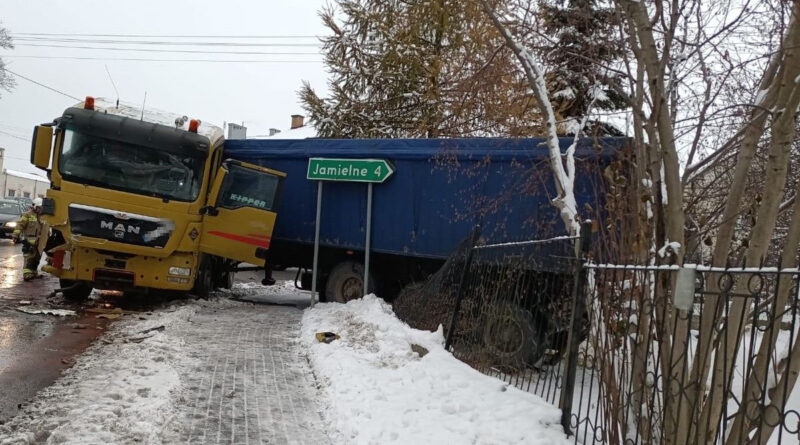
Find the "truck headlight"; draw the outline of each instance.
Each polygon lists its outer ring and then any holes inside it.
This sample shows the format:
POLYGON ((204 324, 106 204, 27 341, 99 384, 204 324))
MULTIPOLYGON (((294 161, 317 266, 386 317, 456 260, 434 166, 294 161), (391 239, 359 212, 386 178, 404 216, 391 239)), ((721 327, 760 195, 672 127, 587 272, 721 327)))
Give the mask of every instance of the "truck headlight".
POLYGON ((191 268, 177 267, 172 266, 174 267, 170 267, 168 272, 170 275, 183 276, 190 276, 191 274, 191 268))
POLYGON ((5 223, 5 227, 14 228, 17 226, 17 222, 11 221, 5 223))

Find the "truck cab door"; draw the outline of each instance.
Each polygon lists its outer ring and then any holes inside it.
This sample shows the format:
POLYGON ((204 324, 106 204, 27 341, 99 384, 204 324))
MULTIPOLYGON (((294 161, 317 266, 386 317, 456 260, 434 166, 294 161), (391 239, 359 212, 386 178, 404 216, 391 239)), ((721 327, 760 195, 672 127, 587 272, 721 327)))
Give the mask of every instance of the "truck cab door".
POLYGON ((223 162, 218 171, 208 196, 208 205, 201 210, 204 214, 200 242, 200 251, 237 261, 263 266, 277 215, 276 211, 283 184, 285 173, 230 159, 223 162))

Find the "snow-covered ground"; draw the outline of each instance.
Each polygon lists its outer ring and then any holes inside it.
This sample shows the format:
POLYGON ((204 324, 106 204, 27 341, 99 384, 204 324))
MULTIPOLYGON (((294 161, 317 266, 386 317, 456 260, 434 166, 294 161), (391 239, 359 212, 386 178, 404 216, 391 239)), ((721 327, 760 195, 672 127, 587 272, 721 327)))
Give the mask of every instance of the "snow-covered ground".
POLYGON ((159 443, 159 433, 171 422, 176 402, 172 396, 180 387, 180 379, 175 364, 194 360, 185 352, 185 344, 177 337, 169 334, 181 330, 195 311, 196 307, 186 306, 162 311, 147 320, 134 319, 119 323, 83 354, 61 379, 37 395, 36 400, 19 415, 0 428, 0 444, 47 443, 159 443), (164 325, 164 331, 142 332, 147 329, 164 325))
POLYGON ((569 442, 559 426, 559 411, 534 395, 525 393, 469 368, 443 349, 442 334, 413 330, 393 316, 390 306, 372 295, 346 304, 321 304, 304 312, 294 306, 308 305, 308 293, 295 290, 289 281, 270 288, 245 282, 209 301, 184 301, 148 314, 126 315, 80 357, 61 379, 38 395, 19 415, 0 427, 0 445, 40 443, 55 444, 165 444, 177 443, 362 444, 553 444, 569 442), (340 337, 329 344, 316 341, 316 332, 333 331, 340 337), (421 346, 427 353, 412 352, 411 344, 421 346))
POLYGON ((304 314, 301 332, 302 342, 309 351, 311 364, 328 397, 330 408, 325 411, 330 422, 344 437, 347 443, 362 444, 548 444, 569 443, 559 423, 560 411, 537 396, 523 392, 496 379, 479 373, 444 350, 442 334, 411 329, 395 317, 390 306, 374 296, 369 296, 345 304, 319 304, 304 314), (318 342, 314 337, 316 332, 333 332, 341 337, 329 343, 318 342), (411 349, 413 343, 430 351, 422 357, 411 349))

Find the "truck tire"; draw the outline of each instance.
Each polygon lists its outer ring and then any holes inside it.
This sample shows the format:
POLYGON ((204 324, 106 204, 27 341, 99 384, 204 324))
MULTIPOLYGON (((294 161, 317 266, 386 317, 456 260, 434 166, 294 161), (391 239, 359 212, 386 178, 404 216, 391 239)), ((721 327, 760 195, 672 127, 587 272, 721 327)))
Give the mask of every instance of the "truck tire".
POLYGON ((486 316, 483 332, 483 342, 497 367, 519 370, 533 364, 541 358, 545 351, 545 327, 536 323, 530 311, 513 304, 507 304, 496 308, 486 316))
POLYGON ((207 298, 213 289, 214 284, 212 267, 211 266, 211 259, 208 255, 203 255, 200 261, 200 264, 197 271, 197 275, 191 293, 200 298, 207 298))
MULTIPOLYGON (((82 301, 88 298, 93 289, 89 283, 84 281, 80 281, 77 287, 67 290, 62 291, 65 299, 73 301, 82 301)), ((64 289, 72 286, 77 282, 73 280, 61 279, 59 281, 60 288, 64 289)))
MULTIPOLYGON (((351 261, 345 261, 335 266, 331 271, 327 279, 325 287, 325 298, 329 301, 345 303, 351 300, 360 298, 364 296, 363 287, 364 266, 360 263, 351 261)), ((369 282, 369 293, 374 292, 375 287, 373 278, 371 274, 369 282)))
POLYGON ((233 285, 234 279, 234 272, 225 271, 225 272, 218 271, 216 275, 213 280, 215 289, 231 289, 233 285))
POLYGON ((213 282, 214 289, 231 289, 233 286, 235 272, 229 270, 234 264, 222 259, 217 258, 215 262, 215 267, 212 268, 213 282))

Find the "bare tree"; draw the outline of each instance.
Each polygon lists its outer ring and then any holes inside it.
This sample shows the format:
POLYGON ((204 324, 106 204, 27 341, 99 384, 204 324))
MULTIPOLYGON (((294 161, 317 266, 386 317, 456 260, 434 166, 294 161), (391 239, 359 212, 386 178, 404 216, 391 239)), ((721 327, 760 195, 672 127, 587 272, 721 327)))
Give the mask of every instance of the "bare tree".
MULTIPOLYGON (((748 265, 761 265, 773 237, 779 209, 785 192, 788 156, 795 137, 796 117, 800 94, 796 80, 800 72, 797 6, 792 7, 788 23, 778 21, 785 30, 779 47, 767 52, 752 52, 744 56, 763 70, 756 90, 751 89, 752 102, 731 101, 724 93, 724 82, 750 78, 748 68, 732 62, 731 47, 741 33, 755 27, 759 12, 771 12, 772 5, 726 2, 709 6, 700 2, 645 2, 616 0, 617 9, 623 17, 629 35, 633 66, 646 74, 637 76, 633 96, 640 98, 632 108, 642 114, 646 130, 640 136, 655 170, 660 162, 664 174, 655 176, 664 183, 668 200, 656 224, 663 224, 667 240, 683 242, 686 228, 683 204, 683 186, 696 168, 692 163, 710 134, 708 123, 718 115, 729 118, 729 124, 721 133, 731 139, 707 155, 712 159, 738 148, 732 180, 726 194, 711 261, 714 266, 725 266, 730 263, 731 243, 740 224, 741 205, 759 141, 768 140, 768 154, 761 197, 755 205, 754 220, 743 255, 748 265), (688 164, 681 176, 678 152, 683 141, 688 164), (692 65, 697 72, 682 74, 681 66, 692 65), (729 113, 734 110, 746 118, 732 118, 729 113), (717 22, 715 27, 703 26, 710 22, 717 22), (700 99, 695 105, 685 99, 700 99)), ((663 375, 668 376, 669 386, 664 388, 664 430, 669 431, 688 431, 685 437, 699 437, 702 442, 714 441, 723 420, 718 420, 730 396, 731 379, 724 377, 732 372, 751 303, 747 298, 735 299, 725 314, 718 296, 709 295, 704 303, 697 345, 691 365, 681 354, 662 355, 663 375), (726 328, 714 335, 722 322, 726 328)), ((672 332, 658 332, 660 351, 688 350, 685 324, 689 320, 666 302, 664 289, 655 292, 659 326, 677 326, 672 332)), ((735 424, 749 423, 747 411, 757 409, 757 389, 766 376, 755 370, 751 375, 735 424)), ((781 265, 792 268, 796 261, 797 243, 791 227, 781 265)), ((774 341, 762 341, 757 361, 769 360, 775 347, 774 341)), ((751 427, 734 427, 727 443, 742 443, 741 431, 749 432, 751 427)), ((788 289, 781 289, 773 305, 785 307, 788 289)), ((682 263, 681 252, 675 252, 673 261, 682 263)), ((756 365, 753 369, 766 370, 767 366, 756 365)))
MULTIPOLYGON (((624 74, 623 96, 628 99, 633 147, 640 177, 632 181, 645 190, 642 199, 649 243, 632 257, 652 263, 683 264, 687 248, 687 233, 712 232, 695 221, 687 221, 687 205, 701 205, 716 208, 710 260, 712 266, 726 267, 736 255, 748 265, 760 266, 775 243, 777 222, 782 211, 789 223, 782 238, 781 267, 796 267, 800 235, 799 204, 787 198, 800 194, 800 184, 788 181, 791 150, 796 140, 798 106, 800 102, 800 4, 780 1, 610 0, 619 16, 619 36, 627 41, 621 65, 604 67, 624 74), (700 189, 687 196, 687 188, 703 172, 723 159, 730 163, 730 180, 712 202, 700 189), (758 153, 763 153, 763 162, 753 162, 758 153), (760 181, 751 181, 755 173, 761 176, 760 181)), ((748 374, 738 412, 731 419, 720 416, 731 397, 730 385, 742 333, 752 316, 752 298, 739 298, 728 302, 710 292, 705 301, 697 330, 698 343, 690 348, 688 313, 673 306, 669 294, 675 283, 662 279, 643 295, 653 308, 654 321, 639 319, 636 339, 628 350, 633 357, 630 372, 644 389, 649 369, 658 365, 665 384, 660 388, 658 412, 643 412, 643 400, 614 399, 607 420, 622 419, 616 414, 626 409, 638 410, 640 416, 660 416, 658 428, 616 424, 623 438, 639 437, 649 442, 680 443, 690 437, 709 443, 719 440, 722 425, 735 426, 724 440, 729 444, 766 442, 776 419, 754 415, 771 407, 782 407, 800 372, 800 346, 790 352, 796 359, 777 372, 766 403, 759 389, 765 382, 770 359, 774 361, 777 335, 761 341, 753 372, 748 374), (684 431, 683 439, 669 439, 667 431, 684 431), (646 362, 647 350, 660 356, 654 363, 646 362), (692 351, 692 357, 670 351, 692 351), (763 434, 750 434, 758 428, 763 434)), ((570 153, 560 154, 556 141, 555 121, 535 41, 518 29, 537 30, 535 1, 516 1, 514 10, 497 9, 487 0, 479 1, 504 38, 527 78, 547 124, 551 163, 558 188, 563 218, 570 201, 566 196, 571 182, 570 153)), ((791 287, 783 283, 768 303, 782 312, 788 301, 791 287)), ((604 307, 591 321, 606 324, 610 331, 616 321, 604 307)), ((615 375, 611 372, 603 374, 604 384, 613 388, 615 375)), ((734 285, 734 291, 743 294, 746 277, 734 285)), ((620 354, 621 350, 604 350, 609 354, 620 354)), ((587 57, 586 63, 604 64, 587 57)), ((597 348, 614 348, 607 343, 597 348)), ((780 320, 772 320, 776 330, 780 320)))
MULTIPOLYGON (((0 57, 0 89, 9 91, 13 88, 15 84, 14 80, 5 69, 5 63, 0 57)), ((12 49, 14 48, 12 40, 8 33, 8 30, 0 25, 0 48, 5 49, 12 49)))
MULTIPOLYGON (((578 219, 578 211, 573 189, 575 177, 575 164, 574 153, 577 141, 585 126, 594 103, 594 98, 586 108, 586 115, 581 118, 580 123, 575 132, 575 140, 563 154, 561 151, 558 138, 556 117, 545 78, 545 71, 541 63, 541 55, 536 54, 522 44, 520 39, 514 33, 509 25, 503 21, 493 5, 489 4, 488 0, 480 0, 482 7, 502 36, 516 58, 525 75, 533 94, 540 113, 543 117, 550 165, 553 174, 558 196, 551 201, 559 209, 562 219, 570 235, 576 235, 580 233, 580 225, 578 219)), ((531 16, 532 7, 523 8, 523 14, 526 18, 531 16)))

